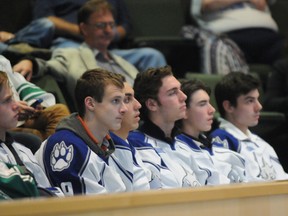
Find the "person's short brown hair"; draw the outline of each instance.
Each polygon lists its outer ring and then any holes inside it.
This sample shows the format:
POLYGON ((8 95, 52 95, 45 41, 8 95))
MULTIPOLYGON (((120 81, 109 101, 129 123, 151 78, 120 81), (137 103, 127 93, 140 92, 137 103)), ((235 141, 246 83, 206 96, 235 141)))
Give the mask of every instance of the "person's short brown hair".
POLYGON ((158 97, 159 90, 162 85, 162 81, 164 77, 169 76, 173 76, 173 74, 172 70, 170 66, 163 66, 165 67, 154 68, 150 68, 144 72, 138 73, 133 86, 135 94, 135 98, 140 102, 142 106, 140 110, 141 115, 141 119, 145 120, 146 119, 148 118, 148 110, 145 104, 145 102, 149 99, 153 99, 159 102, 158 97))
POLYGON ((88 23, 88 21, 91 15, 92 14, 96 12, 103 11, 110 11, 113 15, 113 8, 111 4, 105 0, 90 0, 83 4, 83 5, 80 9, 79 8, 77 20, 78 18, 78 24, 83 23, 88 23))
POLYGON ((9 84, 7 73, 6 73, 2 71, 0 71, 0 91, 2 91, 3 87, 8 84, 9 84))
POLYGON ((85 113, 85 98, 89 96, 93 98, 98 102, 100 103, 102 102, 105 91, 105 87, 110 84, 111 84, 121 89, 124 89, 123 76, 119 75, 120 74, 113 73, 101 68, 96 68, 98 69, 94 69, 86 71, 77 81, 76 87, 75 90, 75 97, 79 115, 83 117, 85 113))

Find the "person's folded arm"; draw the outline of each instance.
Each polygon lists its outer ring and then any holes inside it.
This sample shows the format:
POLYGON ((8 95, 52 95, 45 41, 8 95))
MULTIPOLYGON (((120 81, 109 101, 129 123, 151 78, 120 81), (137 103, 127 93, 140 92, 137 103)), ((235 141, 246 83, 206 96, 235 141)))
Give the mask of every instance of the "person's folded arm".
POLYGON ((56 32, 58 35, 62 35, 66 36, 68 35, 78 37, 82 37, 81 33, 80 35, 80 30, 78 25, 67 21, 61 18, 54 16, 49 16, 48 19, 54 24, 56 31, 56 32))
POLYGON ((267 4, 266 0, 202 0, 201 3, 202 11, 216 11, 223 8, 231 6, 231 5, 243 2, 245 2, 253 4, 256 8, 260 10, 264 10, 266 8, 267 4))

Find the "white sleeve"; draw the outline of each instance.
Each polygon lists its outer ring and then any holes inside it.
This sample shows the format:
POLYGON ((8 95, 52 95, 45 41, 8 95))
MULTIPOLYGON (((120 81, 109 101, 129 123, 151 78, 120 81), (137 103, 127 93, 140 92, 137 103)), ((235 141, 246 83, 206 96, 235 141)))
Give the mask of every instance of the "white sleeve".
POLYGON ((47 107, 54 105, 56 102, 54 95, 45 91, 39 87, 32 83, 27 81, 20 73, 14 72, 13 71, 9 60, 4 57, 4 56, 0 55, 0 70, 7 73, 12 89, 13 92, 16 100, 21 100, 25 101, 30 105, 37 99, 41 98, 43 101, 42 106, 47 107))

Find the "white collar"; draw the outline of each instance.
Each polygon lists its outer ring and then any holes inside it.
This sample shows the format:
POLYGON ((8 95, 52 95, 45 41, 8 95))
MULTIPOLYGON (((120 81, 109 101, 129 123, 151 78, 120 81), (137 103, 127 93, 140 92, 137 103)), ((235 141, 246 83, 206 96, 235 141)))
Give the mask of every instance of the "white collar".
POLYGON ((251 133, 251 132, 248 128, 247 131, 248 136, 244 133, 238 128, 235 125, 228 121, 220 117, 218 119, 220 123, 219 128, 223 129, 225 130, 231 134, 236 138, 239 140, 253 140, 255 139, 255 135, 251 133))

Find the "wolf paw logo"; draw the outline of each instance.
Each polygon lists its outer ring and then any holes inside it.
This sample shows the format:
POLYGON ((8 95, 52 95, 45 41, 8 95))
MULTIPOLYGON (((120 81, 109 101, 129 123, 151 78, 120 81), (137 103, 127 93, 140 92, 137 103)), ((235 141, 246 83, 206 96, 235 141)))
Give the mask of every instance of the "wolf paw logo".
POLYGON ((264 159, 263 157, 262 159, 262 166, 260 166, 261 173, 260 174, 263 179, 268 180, 275 180, 276 178, 276 172, 273 166, 268 164, 264 159))
POLYGON ((52 151, 51 156, 51 166, 53 171, 61 171, 69 167, 71 162, 73 158, 73 147, 71 144, 68 148, 63 141, 60 144, 58 143, 55 145, 52 151))
POLYGON ((231 169, 231 170, 228 175, 229 180, 230 178, 231 183, 239 183, 244 181, 244 177, 243 177, 244 175, 241 176, 239 173, 232 168, 231 169))
POLYGON ((182 186, 185 187, 196 187, 201 186, 201 185, 197 179, 196 178, 195 173, 193 173, 191 174, 186 172, 186 174, 182 180, 182 186))

